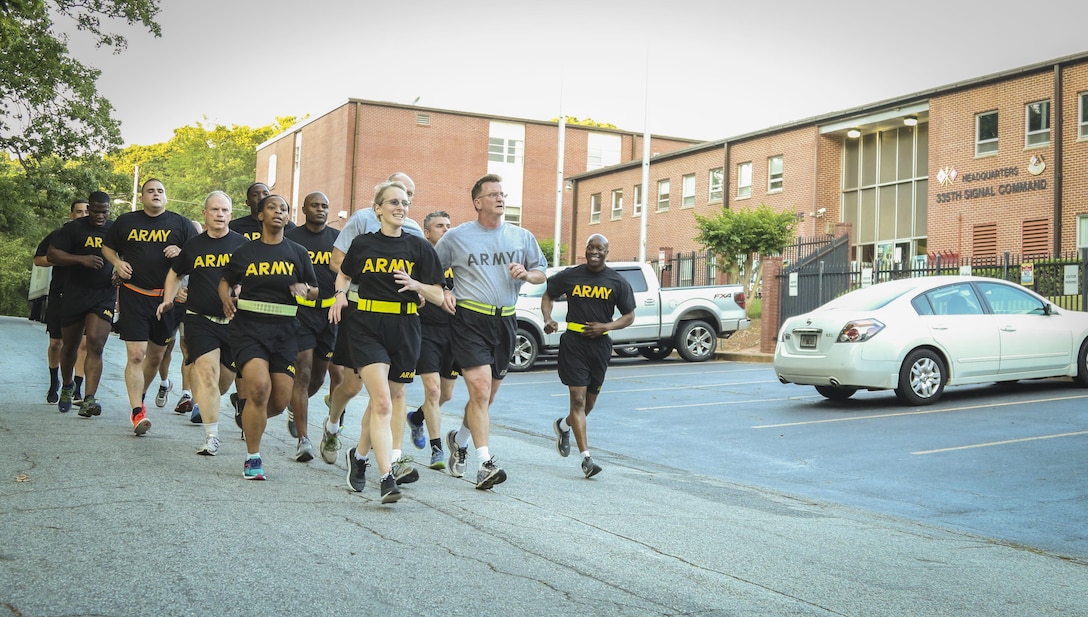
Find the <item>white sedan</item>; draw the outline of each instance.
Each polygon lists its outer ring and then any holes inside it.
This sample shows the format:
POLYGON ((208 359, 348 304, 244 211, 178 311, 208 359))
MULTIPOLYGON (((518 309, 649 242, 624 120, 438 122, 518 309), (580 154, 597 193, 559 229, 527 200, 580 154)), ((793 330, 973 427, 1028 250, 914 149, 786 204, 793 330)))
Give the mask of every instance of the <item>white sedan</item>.
POLYGON ((1080 386, 1088 386, 1088 313, 1061 309, 1023 286, 997 279, 972 276, 934 276, 891 281, 850 292, 810 312, 786 320, 778 334, 773 364, 780 382, 814 386, 821 395, 832 400, 846 400, 859 389, 878 390, 894 389, 900 400, 909 405, 929 405, 940 399, 945 386, 1067 376, 1080 386))

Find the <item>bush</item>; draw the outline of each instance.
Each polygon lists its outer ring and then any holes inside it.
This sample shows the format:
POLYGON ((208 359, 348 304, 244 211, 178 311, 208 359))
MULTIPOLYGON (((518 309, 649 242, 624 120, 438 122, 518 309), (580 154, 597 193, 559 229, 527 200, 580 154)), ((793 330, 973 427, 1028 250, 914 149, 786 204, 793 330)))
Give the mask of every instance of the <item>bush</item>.
POLYGON ((38 243, 31 244, 27 239, 0 233, 0 314, 8 316, 26 317, 30 314, 27 299, 33 255, 38 243))
POLYGON ((762 300, 758 298, 747 300, 747 312, 749 319, 760 319, 762 315, 762 300))

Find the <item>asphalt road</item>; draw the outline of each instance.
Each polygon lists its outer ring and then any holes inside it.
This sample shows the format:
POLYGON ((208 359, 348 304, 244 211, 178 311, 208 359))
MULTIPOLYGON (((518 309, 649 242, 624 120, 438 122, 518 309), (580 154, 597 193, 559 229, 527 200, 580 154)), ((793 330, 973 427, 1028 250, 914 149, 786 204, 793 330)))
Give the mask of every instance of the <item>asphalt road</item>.
MULTIPOLYGON (((565 407, 564 393, 550 370, 510 377, 495 404, 491 448, 511 478, 491 492, 476 491, 470 483, 428 469, 394 506, 379 505, 375 486, 357 494, 346 491, 343 464, 292 463, 293 444, 280 418, 272 420, 262 448, 269 482, 246 482, 240 477, 245 448, 227 419, 223 452, 217 457, 195 456, 202 431, 168 410, 152 410, 153 428, 144 438, 132 435, 123 398, 123 345, 113 337, 107 346, 103 417, 83 419, 43 403, 45 336, 40 324, 0 317, 0 607, 18 616, 103 615, 331 615, 378 612, 390 615, 1088 615, 1088 567, 1082 559, 956 528, 766 485, 748 474, 804 451, 809 430, 754 428, 768 396, 755 386, 766 366, 722 362, 697 365, 632 361, 615 367, 593 422, 593 452, 606 471, 589 481, 581 477, 576 459, 556 456, 546 420, 565 407), (662 391, 662 383, 682 384, 678 374, 719 369, 736 374, 704 373, 685 388, 707 398, 700 404, 678 390, 662 391), (733 417, 742 430, 713 422, 733 417), (791 444, 774 453, 763 443, 791 444)), ((466 396, 460 385, 443 418, 446 429, 455 427, 466 396)), ((349 406, 347 432, 356 436, 363 400, 349 406)))

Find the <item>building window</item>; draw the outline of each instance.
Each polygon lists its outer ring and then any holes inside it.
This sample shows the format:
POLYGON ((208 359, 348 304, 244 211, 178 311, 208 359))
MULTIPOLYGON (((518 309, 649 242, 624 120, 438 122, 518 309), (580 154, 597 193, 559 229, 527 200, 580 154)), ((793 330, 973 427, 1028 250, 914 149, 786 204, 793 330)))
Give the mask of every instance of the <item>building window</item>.
POLYGON ((601 206, 601 195, 597 193, 591 195, 590 212, 590 223, 592 224, 600 222, 601 206))
POLYGON ((1088 138, 1088 92, 1084 92, 1079 95, 1078 132, 1078 137, 1082 139, 1088 138))
POLYGON ((1031 146, 1044 145, 1050 142, 1050 101, 1041 101, 1026 105, 1026 146, 1031 146))
POLYGON ((634 193, 633 216, 638 217, 642 215, 643 195, 641 183, 634 186, 634 193))
POLYGON ((621 162, 621 150, 622 144, 620 135, 597 133, 589 133, 587 137, 587 171, 618 164, 621 162))
POLYGON ((612 201, 611 218, 613 220, 617 220, 622 218, 623 204, 623 189, 613 189, 611 196, 612 201))
POLYGON ((669 207, 670 183, 670 179, 658 180, 658 194, 657 211, 667 211, 669 207))
POLYGON ((998 152, 998 112, 994 111, 976 115, 976 156, 998 152))
POLYGON ((768 158, 768 192, 770 193, 783 191, 783 157, 781 155, 768 158))
POLYGON ((1088 248, 1088 215, 1079 215, 1077 218, 1077 231, 1076 246, 1078 250, 1088 248))
POLYGON ((277 168, 278 156, 275 154, 271 154, 268 160, 267 183, 267 187, 270 189, 276 186, 277 175, 277 168))
POLYGON ((752 162, 746 162, 738 164, 737 171, 737 199, 749 198, 751 196, 752 180, 752 162))
POLYGON ((521 207, 512 205, 504 205, 504 218, 505 222, 515 226, 521 226, 521 207))
POLYGON ((709 187, 708 200, 709 202, 723 201, 723 168, 716 168, 709 171, 708 182, 709 187))
POLYGON ((696 189, 695 174, 690 174, 682 176, 682 208, 689 208, 695 206, 695 193, 696 189))
POLYGON ((524 153, 524 140, 510 139, 502 137, 489 137, 488 160, 494 162, 521 164, 524 153))

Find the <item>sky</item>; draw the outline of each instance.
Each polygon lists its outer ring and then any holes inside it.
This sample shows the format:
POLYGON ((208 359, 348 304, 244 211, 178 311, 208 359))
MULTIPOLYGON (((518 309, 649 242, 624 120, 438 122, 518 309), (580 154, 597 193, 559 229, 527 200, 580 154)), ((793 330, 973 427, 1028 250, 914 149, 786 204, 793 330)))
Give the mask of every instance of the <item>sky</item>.
POLYGON ((310 0, 162 0, 161 39, 129 27, 114 28, 129 37, 128 51, 117 55, 96 48, 64 21, 57 28, 71 32, 70 49, 81 61, 102 70, 98 90, 113 103, 126 145, 169 141, 175 128, 195 124, 264 126, 283 116, 318 116, 354 98, 536 120, 556 119, 560 114, 611 123, 625 130, 712 141, 1088 51, 1082 25, 1088 22, 1088 1, 1073 0, 1002 3, 919 0, 910 3, 848 0, 759 2, 727 0, 550 0, 543 2, 472 0, 310 0))

